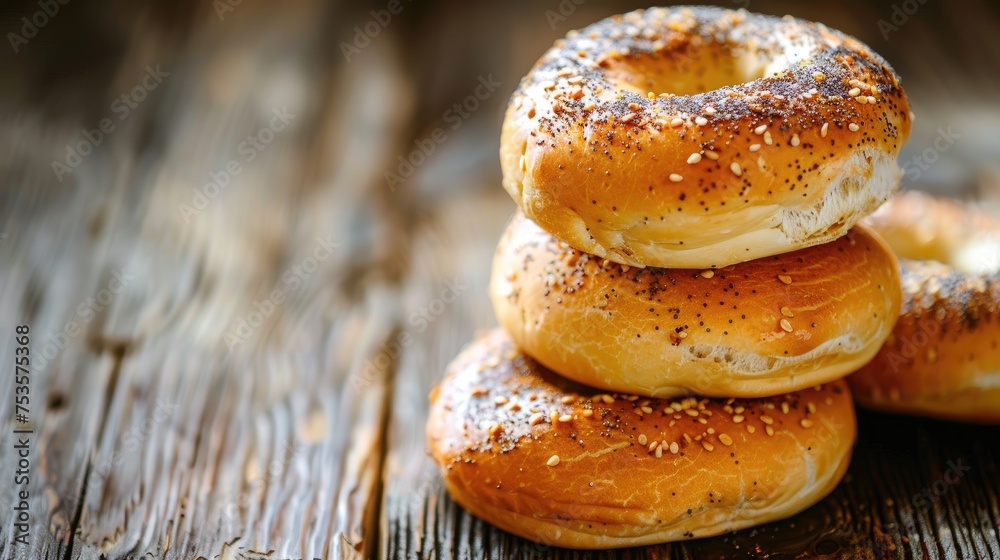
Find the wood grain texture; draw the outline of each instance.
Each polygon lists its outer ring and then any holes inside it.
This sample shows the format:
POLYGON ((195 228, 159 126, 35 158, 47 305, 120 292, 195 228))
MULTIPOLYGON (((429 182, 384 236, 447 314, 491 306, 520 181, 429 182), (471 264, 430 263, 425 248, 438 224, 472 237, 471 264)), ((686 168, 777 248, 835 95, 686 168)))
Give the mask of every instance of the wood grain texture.
MULTIPOLYGON (((58 183, 41 148, 35 185, 25 185, 20 162, 5 169, 14 188, 4 189, 5 264, 0 270, 3 333, 21 321, 32 325, 35 353, 77 313, 77 306, 109 286, 116 274, 126 280, 99 309, 32 380, 38 437, 33 458, 31 547, 13 547, 9 512, 2 514, 0 558, 302 558, 361 557, 373 550, 389 373, 388 364, 366 365, 397 327, 393 224, 375 189, 407 121, 405 103, 386 111, 390 97, 404 88, 391 40, 369 50, 365 65, 348 66, 322 35, 326 9, 317 2, 299 2, 294 10, 249 5, 222 22, 209 7, 194 13, 184 47, 148 36, 138 36, 101 99, 112 99, 140 79, 146 65, 161 65, 167 77, 64 183, 58 183), (204 185, 228 172, 219 190, 204 185), (251 135, 261 145, 244 150, 251 135), (371 131, 359 140, 351 130, 371 131)), ((3 377, 4 458, 11 445, 11 379, 3 377)), ((13 362, 13 337, 4 337, 3 362, 13 362)), ((11 486, 3 485, 5 503, 13 503, 11 486)), ((4 460, 1 468, 9 479, 14 463, 4 460)))

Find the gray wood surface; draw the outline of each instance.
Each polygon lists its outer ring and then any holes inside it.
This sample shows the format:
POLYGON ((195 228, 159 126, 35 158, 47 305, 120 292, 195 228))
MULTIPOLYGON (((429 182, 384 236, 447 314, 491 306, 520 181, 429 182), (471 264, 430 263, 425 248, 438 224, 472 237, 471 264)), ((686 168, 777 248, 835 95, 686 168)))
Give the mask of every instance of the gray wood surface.
MULTIPOLYGON (((478 331, 495 324, 485 291, 494 246, 514 206, 500 188, 496 153, 502 109, 517 80, 554 38, 600 17, 632 7, 592 0, 555 23, 545 14, 560 4, 411 2, 357 54, 346 58, 341 46, 385 4, 355 5, 307 0, 215 4, 186 1, 167 4, 68 4, 19 51, 0 58, 0 391, 0 559, 553 558, 842 558, 1000 558, 1000 474, 997 429, 861 413, 861 437, 848 478, 821 504, 787 521, 711 539, 624 551, 585 553, 551 549, 518 539, 468 515, 448 497, 425 450, 423 429, 428 393, 448 362, 478 331), (14 327, 31 326, 30 543, 15 545, 14 427, 14 327), (448 136, 403 184, 390 188, 384 174, 438 127, 448 136), (106 117, 116 127, 61 181, 51 167, 106 117), (488 76, 502 85, 456 126, 446 113, 488 76), (166 75, 122 118, 114 103, 157 67, 166 75), (205 187, 215 177, 225 188, 205 187)), ((983 2, 927 3, 885 41, 875 24, 892 13, 892 2, 831 5, 760 1, 750 9, 819 19, 859 36, 887 56, 904 76, 919 120, 902 160, 921 156, 943 126, 956 128, 961 138, 908 185, 992 202, 1000 201, 997 8, 983 2)), ((17 29, 30 4, 0 11, 0 29, 17 29)))

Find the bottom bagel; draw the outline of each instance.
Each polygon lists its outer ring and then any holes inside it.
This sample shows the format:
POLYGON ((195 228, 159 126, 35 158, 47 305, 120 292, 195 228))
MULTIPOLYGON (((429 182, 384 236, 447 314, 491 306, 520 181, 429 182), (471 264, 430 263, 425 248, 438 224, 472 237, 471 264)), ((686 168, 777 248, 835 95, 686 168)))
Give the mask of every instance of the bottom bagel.
POLYGON ((846 471, 857 432, 851 395, 843 381, 784 395, 761 399, 649 398, 602 393, 557 376, 520 351, 505 332, 498 328, 470 345, 452 362, 442 383, 432 392, 427 434, 429 449, 453 498, 474 515, 522 537, 550 545, 572 548, 613 548, 660 543, 711 536, 788 517, 812 505, 832 491, 846 471))

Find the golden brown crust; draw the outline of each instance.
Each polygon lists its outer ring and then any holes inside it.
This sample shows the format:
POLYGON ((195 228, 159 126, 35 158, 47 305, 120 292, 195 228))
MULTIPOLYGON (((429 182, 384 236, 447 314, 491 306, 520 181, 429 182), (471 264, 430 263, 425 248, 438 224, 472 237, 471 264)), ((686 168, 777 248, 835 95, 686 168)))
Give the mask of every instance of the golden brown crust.
POLYGON ((500 243, 494 260, 490 291, 498 321, 522 348, 546 366, 572 379, 602 389, 661 397, 689 394, 723 397, 762 397, 798 390, 843 377, 870 361, 890 333, 900 306, 899 272, 895 257, 878 237, 860 227, 831 243, 714 270, 631 268, 582 253, 563 243, 517 213, 500 243))
POLYGON ((952 202, 918 193, 908 193, 891 201, 868 222, 885 233, 901 256, 939 260, 947 262, 903 260, 903 304, 900 317, 891 336, 872 362, 848 378, 858 402, 870 407, 895 412, 926 415, 955 420, 1000 423, 1000 275, 995 270, 1000 253, 1000 221, 952 202), (956 269, 971 271, 991 269, 995 271, 987 274, 965 274, 956 269))
POLYGON ((548 231, 582 251, 631 265, 690 268, 718 267, 826 242, 844 234, 858 220, 887 199, 901 178, 895 158, 910 130, 909 104, 894 71, 882 58, 854 39, 818 24, 707 7, 642 10, 610 18, 568 35, 541 58, 511 98, 502 131, 501 158, 505 188, 528 216, 548 231))
POLYGON ((849 391, 842 381, 796 393, 758 400, 648 399, 604 394, 561 378, 519 351, 500 328, 468 346, 450 367, 441 385, 434 390, 427 430, 429 448, 453 497, 473 514, 512 533, 547 544, 576 548, 609 548, 641 545, 710 536, 790 516, 820 500, 834 488, 846 471, 856 433, 854 413, 849 391))

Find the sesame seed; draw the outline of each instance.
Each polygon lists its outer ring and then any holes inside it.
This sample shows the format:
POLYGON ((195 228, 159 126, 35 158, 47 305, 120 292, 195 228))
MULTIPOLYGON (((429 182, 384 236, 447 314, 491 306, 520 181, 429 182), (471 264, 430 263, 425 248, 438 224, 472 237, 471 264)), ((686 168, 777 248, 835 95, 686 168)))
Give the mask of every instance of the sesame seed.
POLYGON ((601 400, 606 404, 613 404, 615 399, 610 395, 606 394, 602 394, 601 396, 601 400))
POLYGON ((576 88, 571 92, 570 97, 575 100, 578 100, 585 96, 583 89, 581 88, 576 88))
POLYGON ((768 426, 765 426, 765 431, 769 437, 774 435, 774 431, 772 427, 770 425, 766 425, 768 426))
POLYGON ((812 76, 813 76, 814 80, 822 82, 826 77, 822 72, 814 72, 812 76))
POLYGON ((656 94, 654 92, 650 91, 647 94, 647 98, 651 100, 653 100, 656 98, 656 94))
POLYGON ((858 96, 861 92, 860 88, 856 87, 854 87, 848 91, 848 95, 852 97, 854 97, 858 96))
POLYGON ((703 447, 705 450, 710 452, 714 450, 714 446, 710 443, 708 441, 702 440, 701 443, 703 447))
POLYGON ((685 409, 685 413, 690 416, 692 417, 696 417, 700 414, 699 413, 696 409, 687 408, 689 409, 685 409))
POLYGON ((508 398, 502 395, 495 398, 495 403, 498 405, 502 405, 507 403, 508 402, 508 398))
POLYGON ((854 98, 860 104, 867 104, 868 100, 869 99, 865 96, 859 96, 854 98))
POLYGON ((558 421, 559 416, 559 412, 557 410, 553 409, 554 410, 551 410, 549 414, 549 418, 551 423, 554 424, 558 421))
POLYGON ((799 136, 797 134, 793 134, 793 135, 790 142, 793 147, 795 147, 799 146, 800 142, 799 136))
POLYGON ((715 274, 713 270, 709 269, 710 270, 705 270, 700 273, 700 275, 704 278, 709 279, 713 278, 715 274))
POLYGON ((867 99, 869 104, 876 104, 877 101, 875 97, 873 96, 868 96, 867 99))
POLYGON ((472 393, 471 393, 473 397, 476 397, 484 395, 488 393, 489 392, 485 389, 477 386, 473 388, 472 393))
POLYGON ((705 156, 714 161, 719 159, 719 155, 716 152, 712 151, 705 151, 705 156))
POLYGON ((764 140, 765 144, 770 145, 772 145, 772 139, 771 135, 769 131, 767 131, 764 135, 764 140))
POLYGON ((767 128, 767 124, 762 124, 764 125, 760 125, 754 129, 754 133, 760 135, 764 133, 767 128))
POLYGON ((692 439, 690 435, 686 433, 682 434, 682 435, 686 442, 689 444, 692 442, 692 439))
POLYGON ((563 404, 569 404, 575 401, 577 397, 570 395, 566 395, 561 398, 560 401, 563 404))
POLYGON ((790 318, 794 318, 794 313, 787 307, 781 307, 780 312, 783 316, 790 318))
POLYGON ((781 409, 784 414, 788 414, 790 409, 788 402, 782 402, 781 405, 781 409))
POLYGON ((521 407, 520 403, 516 401, 513 401, 507 405, 507 409, 511 411, 518 411, 522 408, 521 407))
POLYGON ((742 169, 739 163, 737 162, 733 162, 730 166, 731 171, 738 177, 742 175, 742 169))
POLYGON ((638 111, 640 110, 640 106, 636 103, 635 102, 631 102, 630 104, 629 102, 628 108, 632 111, 638 111))
POLYGON ((683 180, 683 176, 680 176, 682 175, 675 173, 673 173, 669 175, 669 180, 673 182, 679 182, 683 180))
POLYGON ((699 116, 695 118, 695 123, 699 126, 704 126, 708 124, 708 120, 705 117, 699 116))
POLYGON ((657 445, 655 449, 655 457, 657 458, 661 458, 663 453, 663 450, 661 445, 657 445))
POLYGON ((855 132, 856 132, 860 129, 859 125, 858 125, 854 123, 849 123, 848 127, 850 131, 855 132))
POLYGON ((495 436, 503 430, 502 425, 494 421, 489 428, 489 433, 491 436, 495 436))
POLYGON ((781 329, 787 332, 791 332, 794 330, 793 329, 788 320, 783 318, 784 319, 781 319, 779 324, 780 324, 781 329))
POLYGON ((572 419, 572 415, 568 414, 564 414, 564 415, 559 416, 558 420, 560 421, 558 422, 566 423, 571 421, 572 419))
POLYGON ((647 450, 648 452, 652 452, 660 445, 658 442, 654 441, 650 443, 649 444, 647 450))
POLYGON ((707 115, 712 116, 716 114, 716 112, 715 108, 711 106, 706 106, 708 107, 705 107, 704 111, 707 115))
POLYGON ((828 132, 829 124, 830 123, 824 123, 821 128, 821 137, 826 137, 828 132))
POLYGON ((745 419, 743 415, 738 414, 732 417, 732 419, 734 423, 742 423, 745 419))
POLYGON ((725 434, 720 434, 719 433, 718 438, 720 442, 727 446, 731 446, 733 444, 733 440, 732 439, 729 435, 725 434))
POLYGON ((545 81, 540 84, 541 87, 546 90, 554 89, 556 85, 557 84, 553 81, 549 80, 550 81, 545 81))
POLYGON ((770 416, 764 415, 763 414, 760 418, 761 421, 766 424, 769 425, 773 424, 774 420, 770 416))
POLYGON ((777 278, 783 283, 787 285, 791 284, 792 280, 790 276, 786 275, 778 275, 777 278))
POLYGON ((647 406, 643 406, 639 409, 644 413, 649 414, 653 413, 653 409, 651 407, 647 406))
POLYGON ((756 432, 756 428, 752 425, 751 424, 747 424, 746 427, 747 432, 752 434, 756 432))
POLYGON ((673 454, 677 454, 679 451, 679 446, 677 442, 672 442, 669 447, 669 451, 673 454))
POLYGON ((584 77, 580 76, 574 76, 568 79, 568 83, 574 85, 582 83, 584 77))
POLYGON ((591 409, 584 409, 581 413, 582 417, 588 418, 592 416, 593 414, 593 410, 591 409))
POLYGON ((689 164, 695 164, 701 161, 702 158, 701 154, 697 153, 692 153, 687 160, 688 165, 689 164))
POLYGON ((647 443, 647 437, 643 434, 642 434, 638 436, 638 443, 645 446, 647 443))
POLYGON ((809 413, 815 413, 816 411, 816 407, 814 403, 812 402, 808 402, 807 405, 807 409, 809 413))
POLYGON ((751 152, 755 152, 761 149, 761 144, 753 144, 749 146, 749 151, 751 152))
POLYGON ((679 117, 674 117, 670 122, 670 126, 673 127, 680 127, 684 122, 684 120, 679 117))
POLYGON ((535 413, 531 415, 529 421, 529 425, 534 426, 542 422, 544 416, 540 413, 535 413))
POLYGON ((557 466, 560 462, 560 457, 557 455, 553 455, 547 460, 546 464, 551 467, 557 466))
POLYGON ((593 111, 597 107, 596 103, 592 102, 586 104, 583 108, 584 111, 593 111))
POLYGON ((687 338, 688 335, 686 331, 682 331, 678 333, 677 334, 678 338, 683 339, 687 338))

